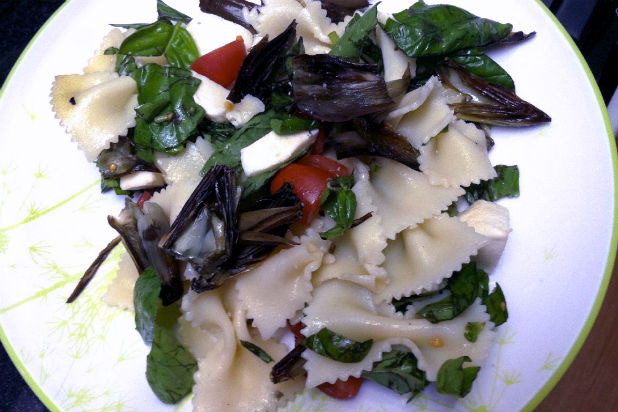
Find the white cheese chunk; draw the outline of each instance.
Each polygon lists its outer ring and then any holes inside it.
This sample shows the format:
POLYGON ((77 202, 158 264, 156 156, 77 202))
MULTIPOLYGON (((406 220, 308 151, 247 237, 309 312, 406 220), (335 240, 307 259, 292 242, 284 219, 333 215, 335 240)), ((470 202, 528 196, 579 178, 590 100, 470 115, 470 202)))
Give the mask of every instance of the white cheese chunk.
POLYGON ((216 122, 222 122, 226 121, 226 109, 225 104, 229 91, 229 90, 206 77, 195 72, 191 72, 193 76, 202 81, 195 93, 194 98, 195 102, 204 108, 206 117, 216 122))
POLYGON ((143 171, 139 171, 130 174, 124 175, 120 177, 120 188, 123 190, 140 190, 155 187, 160 187, 166 184, 162 174, 157 172, 143 171))
POLYGON ((233 109, 226 113, 226 119, 237 128, 243 126, 257 114, 265 111, 265 105, 260 99, 251 95, 245 95, 240 102, 234 105, 233 109))
POLYGON ((241 150, 241 163, 246 176, 248 177, 271 170, 283 164, 305 149, 314 142, 316 135, 315 131, 304 131, 299 133, 281 136, 272 131, 252 144, 242 149, 241 150))

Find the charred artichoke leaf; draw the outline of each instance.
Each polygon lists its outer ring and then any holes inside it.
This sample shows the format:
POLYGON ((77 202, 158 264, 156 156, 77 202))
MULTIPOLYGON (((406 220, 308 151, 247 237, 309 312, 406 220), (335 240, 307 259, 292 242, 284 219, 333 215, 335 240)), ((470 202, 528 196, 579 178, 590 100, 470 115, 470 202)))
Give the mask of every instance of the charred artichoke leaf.
POLYGON ((289 353, 273 366, 270 376, 272 382, 276 384, 292 379, 305 373, 304 365, 306 361, 301 355, 307 348, 301 344, 292 349, 289 353))
POLYGON ((121 211, 118 217, 108 216, 108 222, 120 235, 127 251, 131 257, 137 269, 138 273, 142 273, 146 268, 150 266, 149 260, 142 244, 137 225, 137 220, 133 209, 139 207, 127 197, 125 200, 125 206, 121 211))
POLYGON ((469 121, 486 124, 511 127, 521 127, 534 125, 551 121, 550 116, 528 102, 520 98, 508 88, 492 83, 473 74, 467 69, 450 58, 445 58, 445 65, 454 70, 464 84, 484 97, 490 103, 480 102, 469 102, 450 104, 458 118, 469 121))
POLYGON ((239 240, 244 243, 262 244, 281 245, 286 245, 290 246, 299 245, 299 243, 285 238, 280 236, 275 235, 256 231, 244 231, 239 235, 239 240))
POLYGON ((242 63, 241 67, 234 85, 227 98, 229 100, 234 103, 239 103, 246 95, 250 94, 258 98, 263 101, 269 101, 270 99, 273 78, 281 66, 285 64, 286 55, 289 53, 296 42, 296 23, 294 20, 283 32, 269 42, 267 35, 256 45, 251 50, 242 63))
POLYGON ((121 242, 121 238, 122 237, 118 236, 111 241, 99 254, 97 257, 84 273, 77 285, 65 303, 71 303, 76 300, 86 287, 95 275, 98 270, 108 257, 110 252, 121 242))
POLYGON ((96 163, 104 180, 105 179, 110 179, 120 177, 120 176, 133 170, 138 164, 138 159, 132 152, 132 148, 131 139, 127 137, 120 137, 118 143, 111 143, 110 148, 104 150, 98 155, 96 163))
POLYGON ((293 57, 293 79, 292 83, 293 91, 298 110, 308 116, 318 120, 332 122, 341 122, 350 120, 354 118, 385 110, 394 103, 389 94, 385 81, 378 73, 378 65, 353 63, 341 58, 322 54, 316 55, 304 55, 293 57))
POLYGON ((355 11, 369 6, 369 2, 365 0, 361 0, 348 5, 349 4, 339 4, 336 2, 325 0, 321 0, 321 6, 326 12, 327 17, 330 18, 333 23, 338 23, 344 20, 348 16, 354 14, 355 11))
POLYGON ((353 119, 352 123, 358 135, 349 132, 335 137, 334 141, 338 158, 343 158, 355 156, 380 156, 389 158, 397 161, 417 170, 419 166, 418 159, 420 152, 415 148, 401 135, 394 130, 391 126, 384 122, 379 124, 363 118, 353 119))
POLYGON ((250 23, 245 20, 243 16, 243 8, 250 10, 261 5, 251 2, 243 0, 200 0, 199 4, 200 8, 203 12, 216 15, 224 19, 240 25, 249 30, 252 34, 256 34, 257 32, 250 23))

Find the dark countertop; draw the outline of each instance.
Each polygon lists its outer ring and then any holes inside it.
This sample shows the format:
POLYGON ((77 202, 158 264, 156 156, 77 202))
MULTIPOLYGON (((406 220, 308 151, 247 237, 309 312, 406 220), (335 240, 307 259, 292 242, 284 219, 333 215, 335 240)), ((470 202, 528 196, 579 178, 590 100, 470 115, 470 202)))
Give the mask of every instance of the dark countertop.
MULTIPOLYGON (((618 339, 618 275, 615 267, 614 275, 598 318, 585 344, 577 357, 562 379, 536 410, 540 412, 592 410, 602 412, 618 412, 618 339)), ((606 102, 610 99, 618 82, 618 49, 616 45, 618 37, 618 2, 614 0, 542 0, 557 16, 578 44, 598 82, 606 102)), ((48 18, 64 2, 61 0, 7 0, 0 4, 0 82, 4 81, 11 68, 29 41, 48 18)), ((0 412, 47 412, 48 410, 31 391, 2 347, 0 351, 0 412)))

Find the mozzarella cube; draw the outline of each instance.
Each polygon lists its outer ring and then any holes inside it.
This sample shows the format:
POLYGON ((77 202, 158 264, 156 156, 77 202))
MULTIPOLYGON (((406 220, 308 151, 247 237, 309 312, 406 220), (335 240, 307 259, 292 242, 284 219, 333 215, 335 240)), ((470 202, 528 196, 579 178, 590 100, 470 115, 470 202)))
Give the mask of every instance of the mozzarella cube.
POLYGON ((120 177, 120 188, 123 190, 139 190, 156 187, 160 187, 165 185, 165 181, 162 174, 157 172, 143 171, 139 171, 130 174, 124 175, 120 177))
POLYGON ((268 171, 272 170, 286 162, 302 151, 310 146, 315 140, 317 133, 314 131, 304 131, 299 133, 282 136, 272 131, 246 148, 241 149, 241 161, 244 172, 247 177, 253 176, 268 171))
POLYGON ((237 128, 241 127, 254 117, 257 114, 265 111, 265 105, 260 99, 251 95, 245 95, 240 102, 234 105, 233 109, 226 113, 226 119, 237 128))
POLYGON ((191 72, 193 76, 201 80, 200 84, 194 95, 194 101, 204 108, 206 117, 215 122, 222 122, 226 121, 226 105, 227 97, 230 91, 224 87, 206 77, 195 72, 191 72))

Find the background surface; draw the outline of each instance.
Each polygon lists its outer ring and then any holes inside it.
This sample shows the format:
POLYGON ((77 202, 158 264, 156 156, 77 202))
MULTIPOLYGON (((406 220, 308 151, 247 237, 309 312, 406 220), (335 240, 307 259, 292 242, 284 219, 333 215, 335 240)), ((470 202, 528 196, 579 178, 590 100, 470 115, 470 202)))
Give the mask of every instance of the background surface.
MULTIPOLYGON (((616 267, 605 300, 596 323, 580 353, 559 383, 536 410, 542 412, 592 410, 602 412, 618 412, 618 331, 615 326, 618 322, 618 276, 616 267)), ((598 83, 606 103, 610 101, 618 83, 618 0, 542 0, 562 23, 579 46, 598 83)), ((60 0, 11 0, 0 3, 0 83, 4 81, 15 62, 30 40, 49 17, 64 2, 60 0)), ((46 408, 31 391, 12 364, 4 349, 0 349, 0 412, 48 412, 46 408)), ((46 62, 40 62, 43 68, 46 62)))

